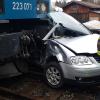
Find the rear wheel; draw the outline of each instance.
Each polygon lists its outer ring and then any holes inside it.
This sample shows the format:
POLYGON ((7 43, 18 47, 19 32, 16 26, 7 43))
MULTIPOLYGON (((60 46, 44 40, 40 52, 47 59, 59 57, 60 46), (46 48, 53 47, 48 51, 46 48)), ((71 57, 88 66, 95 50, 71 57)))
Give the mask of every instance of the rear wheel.
POLYGON ((53 88, 58 88, 62 87, 64 82, 63 79, 63 75, 62 71, 58 62, 50 62, 45 69, 45 71, 44 71, 47 84, 53 88))

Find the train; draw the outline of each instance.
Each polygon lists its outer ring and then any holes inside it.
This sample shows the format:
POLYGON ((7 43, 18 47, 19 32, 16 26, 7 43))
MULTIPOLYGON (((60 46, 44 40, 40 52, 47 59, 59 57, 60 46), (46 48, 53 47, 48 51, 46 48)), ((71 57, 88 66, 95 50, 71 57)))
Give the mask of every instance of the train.
POLYGON ((0 20, 3 19, 3 20, 8 19, 27 19, 34 18, 38 18, 43 16, 50 11, 50 0, 0 0, 0 20))
MULTIPOLYGON (((50 0, 0 0, 0 78, 10 77, 22 74, 23 73, 30 72, 28 71, 32 69, 29 66, 30 62, 30 59, 34 59, 29 55, 32 55, 34 50, 34 45, 35 45, 33 37, 34 29, 35 26, 38 26, 38 24, 45 24, 45 21, 41 20, 42 17, 46 16, 47 13, 50 12, 50 0)), ((31 62, 33 62, 32 60, 31 62)))

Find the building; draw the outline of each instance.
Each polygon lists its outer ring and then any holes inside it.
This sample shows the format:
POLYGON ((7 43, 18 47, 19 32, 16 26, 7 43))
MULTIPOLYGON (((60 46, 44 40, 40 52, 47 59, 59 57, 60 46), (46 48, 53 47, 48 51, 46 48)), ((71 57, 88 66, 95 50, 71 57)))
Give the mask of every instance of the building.
MULTIPOLYGON (((63 6, 62 4, 63 11, 66 13, 67 13, 71 15, 81 22, 85 22, 91 20, 100 20, 100 5, 94 4, 89 2, 79 1, 72 1, 70 2, 65 4, 65 2, 63 6)), ((55 4, 59 6, 59 4, 57 3, 55 4)))

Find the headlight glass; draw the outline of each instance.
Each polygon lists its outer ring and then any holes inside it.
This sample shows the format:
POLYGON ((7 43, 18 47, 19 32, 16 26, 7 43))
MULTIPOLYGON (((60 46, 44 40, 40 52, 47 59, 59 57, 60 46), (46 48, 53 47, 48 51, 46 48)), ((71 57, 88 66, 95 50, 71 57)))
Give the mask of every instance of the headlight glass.
POLYGON ((49 10, 49 6, 48 2, 44 2, 40 1, 38 2, 37 3, 37 13, 40 14, 47 13, 49 10))
POLYGON ((73 56, 71 57, 70 58, 71 64, 80 66, 83 65, 91 65, 92 63, 92 61, 90 60, 91 59, 85 56, 73 56))

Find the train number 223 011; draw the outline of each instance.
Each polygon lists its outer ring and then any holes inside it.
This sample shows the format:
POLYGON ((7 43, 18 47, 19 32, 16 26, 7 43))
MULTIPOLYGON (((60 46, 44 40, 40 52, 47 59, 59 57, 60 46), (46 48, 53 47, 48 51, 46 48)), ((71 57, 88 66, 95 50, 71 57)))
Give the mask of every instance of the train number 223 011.
POLYGON ((16 2, 12 2, 12 9, 15 10, 32 10, 32 4, 30 3, 16 2))

